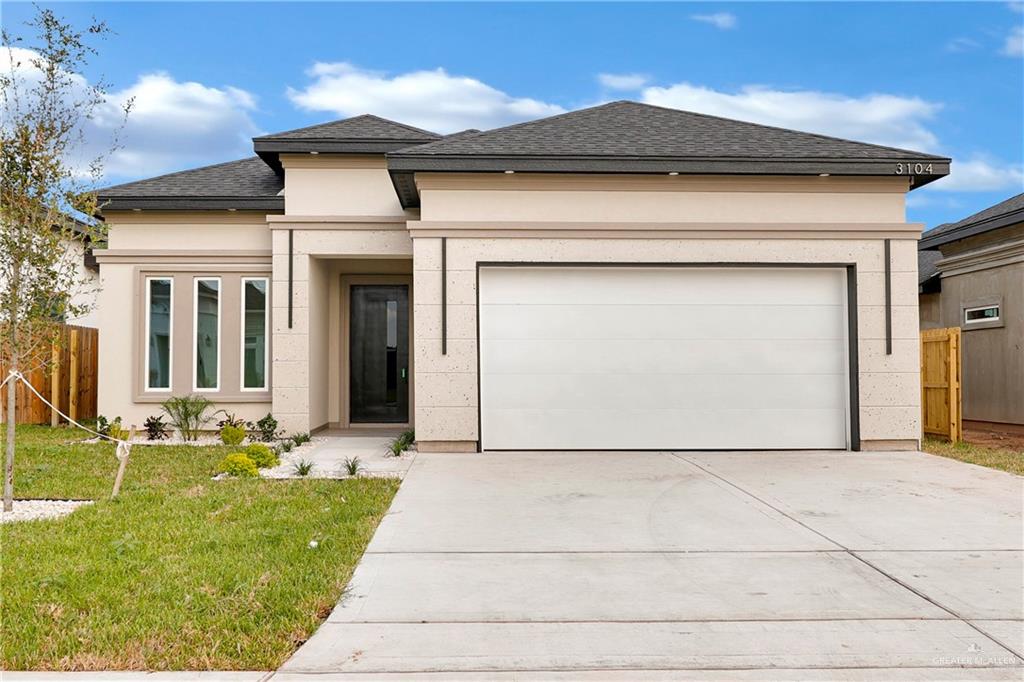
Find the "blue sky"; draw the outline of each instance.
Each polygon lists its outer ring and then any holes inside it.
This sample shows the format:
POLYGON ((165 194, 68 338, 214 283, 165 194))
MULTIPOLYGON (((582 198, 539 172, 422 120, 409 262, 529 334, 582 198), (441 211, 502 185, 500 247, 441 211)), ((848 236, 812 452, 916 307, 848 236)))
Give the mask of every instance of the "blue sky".
MULTIPOLYGON (((110 82, 113 102, 134 95, 137 106, 123 137, 124 147, 109 164, 108 180, 115 182, 247 156, 251 136, 369 112, 442 132, 502 125, 614 99, 632 99, 953 156, 954 175, 910 195, 908 217, 931 226, 963 217, 1024 189, 1024 57, 1022 51, 1024 16, 1020 3, 617 3, 298 4, 234 3, 96 3, 46 4, 76 24, 96 15, 115 30, 83 76, 110 82)), ((4 2, 3 23, 9 30, 32 14, 31 4, 4 2)), ((98 120, 91 133, 99 140, 109 133, 109 124, 98 120)))

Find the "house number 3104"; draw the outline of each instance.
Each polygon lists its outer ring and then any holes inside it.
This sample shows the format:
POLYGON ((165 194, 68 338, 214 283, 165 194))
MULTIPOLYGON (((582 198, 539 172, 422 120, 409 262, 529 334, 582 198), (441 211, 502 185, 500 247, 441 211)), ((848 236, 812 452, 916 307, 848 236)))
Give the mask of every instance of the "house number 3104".
POLYGON ((896 175, 912 174, 932 173, 932 164, 914 163, 915 164, 899 162, 896 165, 896 175))

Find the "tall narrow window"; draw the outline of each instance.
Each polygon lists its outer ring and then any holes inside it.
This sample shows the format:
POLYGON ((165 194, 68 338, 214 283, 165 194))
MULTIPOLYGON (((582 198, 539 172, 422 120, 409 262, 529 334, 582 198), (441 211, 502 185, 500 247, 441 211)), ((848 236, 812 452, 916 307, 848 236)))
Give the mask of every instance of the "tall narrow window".
POLYGON ((267 354, 268 298, 268 278, 242 278, 242 313, 243 321, 242 344, 242 390, 267 390, 267 354))
POLYGON ((220 317, 221 283, 219 278, 197 278, 195 282, 194 315, 195 341, 195 350, 193 358, 194 368, 194 389, 199 390, 217 390, 219 386, 220 340, 220 317))
POLYGON ((171 390, 171 367, 172 355, 171 351, 173 282, 171 278, 146 278, 146 354, 145 363, 146 371, 145 384, 146 390, 171 390))

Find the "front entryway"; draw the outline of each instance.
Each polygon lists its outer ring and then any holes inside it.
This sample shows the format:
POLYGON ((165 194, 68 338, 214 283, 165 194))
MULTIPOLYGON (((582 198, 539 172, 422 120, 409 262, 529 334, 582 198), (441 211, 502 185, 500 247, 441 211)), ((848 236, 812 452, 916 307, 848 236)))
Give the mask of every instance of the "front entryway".
POLYGON ((350 424, 379 423, 407 423, 409 419, 409 287, 405 285, 373 285, 353 284, 350 289, 349 349, 350 424))

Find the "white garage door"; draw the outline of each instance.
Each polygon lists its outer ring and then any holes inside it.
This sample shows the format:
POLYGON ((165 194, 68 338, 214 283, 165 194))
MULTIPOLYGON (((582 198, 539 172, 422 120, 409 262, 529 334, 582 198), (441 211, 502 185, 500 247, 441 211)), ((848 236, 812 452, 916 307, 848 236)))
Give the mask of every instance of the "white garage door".
POLYGON ((482 449, 771 449, 842 448, 848 447, 848 386, 846 270, 819 268, 488 266, 479 271, 479 314, 482 449))

